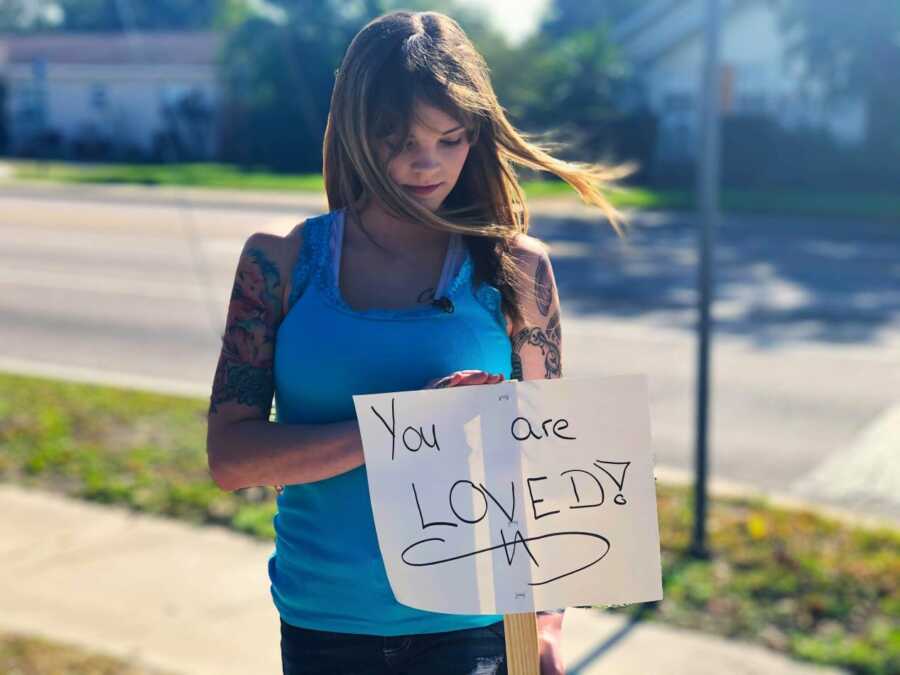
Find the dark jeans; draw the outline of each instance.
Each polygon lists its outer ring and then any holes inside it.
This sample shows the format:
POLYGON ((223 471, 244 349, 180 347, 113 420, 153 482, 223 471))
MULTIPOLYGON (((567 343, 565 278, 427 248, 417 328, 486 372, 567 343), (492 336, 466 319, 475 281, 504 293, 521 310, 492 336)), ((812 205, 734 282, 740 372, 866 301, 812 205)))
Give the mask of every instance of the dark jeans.
POLYGON ((445 632, 388 637, 312 630, 288 624, 281 620, 281 651, 283 675, 507 675, 503 621, 485 627, 445 632))

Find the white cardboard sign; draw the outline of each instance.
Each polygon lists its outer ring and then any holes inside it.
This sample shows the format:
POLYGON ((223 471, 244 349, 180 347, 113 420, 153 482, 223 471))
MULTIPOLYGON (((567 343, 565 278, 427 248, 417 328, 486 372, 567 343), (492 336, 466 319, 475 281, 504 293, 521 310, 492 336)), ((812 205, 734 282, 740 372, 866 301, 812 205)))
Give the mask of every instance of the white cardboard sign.
POLYGON ((550 379, 353 396, 363 442, 369 490, 379 545, 394 595, 400 603, 428 611, 464 614, 506 614, 585 605, 619 605, 663 599, 655 483, 653 473, 646 378, 642 374, 608 377, 550 379))

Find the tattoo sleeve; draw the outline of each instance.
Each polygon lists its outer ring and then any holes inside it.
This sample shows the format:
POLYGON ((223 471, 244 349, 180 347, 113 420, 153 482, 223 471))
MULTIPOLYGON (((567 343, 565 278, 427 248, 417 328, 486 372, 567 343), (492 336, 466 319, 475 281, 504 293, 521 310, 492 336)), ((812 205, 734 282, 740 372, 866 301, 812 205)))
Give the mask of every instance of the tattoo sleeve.
POLYGON ((542 316, 548 316, 553 297, 553 289, 550 278, 549 265, 545 259, 541 257, 535 272, 535 296, 538 308, 542 316))
POLYGON ((273 365, 275 335, 282 293, 280 275, 277 267, 261 249, 249 246, 241 255, 231 296, 222 347, 214 378, 209 413, 215 413, 221 403, 233 402, 257 408, 261 416, 268 419, 271 407, 274 388, 273 365))
POLYGON ((522 381, 523 379, 522 364, 521 359, 514 341, 511 361, 512 359, 511 378, 517 380, 522 381))
POLYGON ((522 349, 527 345, 538 347, 543 358, 544 378, 556 378, 561 377, 561 355, 560 348, 561 344, 558 311, 551 318, 546 330, 539 327, 531 327, 523 329, 516 334, 512 340, 513 378, 522 380, 522 349))
POLYGON ((541 255, 534 270, 534 304, 530 312, 526 311, 525 327, 511 336, 512 352, 511 377, 522 381, 527 373, 529 378, 541 377, 537 374, 543 369, 543 379, 558 378, 562 376, 561 361, 561 339, 560 316, 553 275, 549 260, 545 255, 541 255))

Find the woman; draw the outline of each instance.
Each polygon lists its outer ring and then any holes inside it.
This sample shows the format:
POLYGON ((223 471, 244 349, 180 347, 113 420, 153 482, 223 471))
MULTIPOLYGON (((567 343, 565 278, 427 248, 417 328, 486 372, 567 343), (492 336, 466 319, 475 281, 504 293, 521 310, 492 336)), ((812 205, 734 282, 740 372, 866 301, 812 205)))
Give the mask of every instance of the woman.
MULTIPOLYGON (((599 166, 569 163, 556 159, 510 126, 493 92, 484 61, 455 21, 440 13, 398 11, 372 21, 352 40, 337 74, 324 141, 324 175, 330 212, 305 221, 285 238, 259 233, 248 238, 240 257, 210 404, 208 446, 211 475, 224 490, 271 484, 279 488, 275 551, 268 563, 272 597, 280 616, 283 673, 506 673, 502 615, 461 616, 421 611, 398 603, 391 592, 376 538, 360 436, 351 396, 355 394, 496 383, 504 380, 561 377, 560 301, 546 247, 528 234, 528 213, 512 162, 552 172, 569 182, 586 201, 601 208, 617 227, 617 216, 596 186, 613 173, 599 166), (278 423, 268 422, 274 393, 278 423)), ((539 614, 542 673, 562 673, 561 610, 539 614)))

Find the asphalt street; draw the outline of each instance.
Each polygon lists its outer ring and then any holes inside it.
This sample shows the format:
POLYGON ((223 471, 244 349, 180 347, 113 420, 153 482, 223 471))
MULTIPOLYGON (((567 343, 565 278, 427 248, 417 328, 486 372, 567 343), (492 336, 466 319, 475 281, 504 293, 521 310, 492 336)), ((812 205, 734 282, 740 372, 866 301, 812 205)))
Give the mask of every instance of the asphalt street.
MULTIPOLYGON (((727 217, 717 231, 710 443, 712 476, 770 491, 900 521, 900 413, 900 232, 889 224, 801 219, 727 217)), ((0 369, 106 382, 208 396, 237 258, 246 237, 254 231, 285 233, 307 216, 327 210, 319 197, 285 198, 181 193, 175 198, 149 190, 22 188, 0 188, 0 369)), ((658 467, 687 473, 693 464, 696 351, 696 225, 690 214, 634 214, 629 239, 621 242, 597 216, 585 217, 585 209, 547 208, 536 208, 531 232, 548 242, 562 301, 563 367, 567 377, 640 372, 649 375, 654 450, 658 467)))

